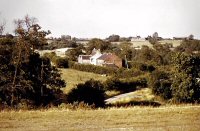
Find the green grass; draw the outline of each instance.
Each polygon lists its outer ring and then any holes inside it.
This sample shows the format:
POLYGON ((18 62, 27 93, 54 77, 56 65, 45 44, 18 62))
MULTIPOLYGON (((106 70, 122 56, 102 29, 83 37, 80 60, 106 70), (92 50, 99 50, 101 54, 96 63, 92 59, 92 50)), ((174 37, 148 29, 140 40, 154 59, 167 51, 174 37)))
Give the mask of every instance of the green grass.
POLYGON ((76 70, 72 69, 60 69, 62 74, 61 76, 64 81, 65 79, 65 81, 67 84, 65 89, 64 90, 66 93, 72 89, 72 88, 76 87, 77 84, 86 82, 88 80, 92 79, 101 81, 105 81, 107 78, 106 76, 102 76, 98 74, 86 72, 76 70))
POLYGON ((135 131, 151 130, 153 131, 158 130, 183 131, 181 130, 192 131, 200 131, 200 105, 193 106, 189 105, 183 105, 181 106, 167 106, 155 108, 151 107, 143 107, 121 108, 102 109, 92 110, 84 110, 52 109, 47 110, 25 111, 4 111, 0 112, 0 130, 5 131, 9 131, 38 130, 57 130, 80 131, 87 130, 96 131, 100 131, 104 130, 111 131, 118 131, 137 130, 135 131))

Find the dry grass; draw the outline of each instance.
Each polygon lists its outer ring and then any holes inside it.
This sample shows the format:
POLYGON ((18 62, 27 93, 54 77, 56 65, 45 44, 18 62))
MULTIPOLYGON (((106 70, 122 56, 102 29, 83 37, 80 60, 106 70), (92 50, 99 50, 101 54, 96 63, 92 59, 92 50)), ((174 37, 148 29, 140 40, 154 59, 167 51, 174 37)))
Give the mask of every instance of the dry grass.
POLYGON ((79 110, 55 109, 46 110, 38 111, 4 111, 0 112, 0 130, 12 131, 35 130, 57 130, 84 131, 82 130, 100 131, 104 130, 109 131, 121 131, 134 130, 139 131, 148 130, 157 131, 167 130, 178 131, 176 130, 199 131, 200 129, 200 105, 193 106, 189 105, 183 105, 181 106, 169 106, 156 108, 148 107, 143 107, 121 108, 102 109, 94 110, 79 110))
MULTIPOLYGON (((140 42, 136 41, 135 42, 131 42, 133 45, 133 47, 141 47, 143 45, 149 46, 151 49, 153 47, 151 43, 148 41, 140 41, 142 42, 138 41, 140 42)), ((176 47, 180 45, 182 41, 183 40, 160 40, 162 41, 158 41, 162 44, 170 43, 173 44, 173 47, 176 47)))
POLYGON ((63 79, 66 81, 67 85, 65 89, 64 90, 66 93, 72 89, 72 88, 76 87, 77 84, 82 83, 83 83, 88 80, 93 79, 101 81, 105 81, 107 78, 106 76, 102 76, 98 74, 86 72, 76 70, 72 69, 61 69, 62 76, 62 80, 63 79))
POLYGON ((176 47, 180 45, 182 41, 183 40, 161 40, 160 43, 162 44, 169 43, 173 44, 173 47, 176 47))
POLYGON ((140 46, 144 45, 148 46, 152 48, 152 44, 148 41, 134 41, 130 43, 134 44, 131 46, 136 47, 142 47, 140 46))
POLYGON ((133 91, 135 92, 126 93, 122 95, 116 96, 105 101, 107 101, 107 104, 113 104, 111 105, 122 104, 127 104, 133 102, 140 102, 149 101, 153 101, 155 96, 152 94, 152 90, 148 88, 144 88, 144 89, 133 91))

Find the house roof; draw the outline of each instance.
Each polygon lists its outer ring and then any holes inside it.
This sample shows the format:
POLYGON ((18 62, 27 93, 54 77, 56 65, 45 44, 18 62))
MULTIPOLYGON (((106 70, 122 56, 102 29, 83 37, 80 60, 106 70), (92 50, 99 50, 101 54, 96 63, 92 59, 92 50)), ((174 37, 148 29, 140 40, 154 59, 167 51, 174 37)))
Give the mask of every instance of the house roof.
POLYGON ((101 52, 99 51, 97 51, 96 54, 95 54, 90 58, 97 59, 102 56, 101 52))
POLYGON ((105 53, 101 55, 98 59, 103 60, 104 60, 110 57, 110 54, 109 53, 105 53))
POLYGON ((83 60, 89 60, 91 56, 92 55, 80 55, 80 58, 81 56, 83 60))
POLYGON ((119 59, 119 57, 114 54, 110 53, 106 53, 102 55, 97 59, 109 61, 119 59))
POLYGON ((93 55, 92 56, 98 53, 101 53, 100 49, 97 49, 95 48, 91 51, 93 52, 89 55, 93 55))

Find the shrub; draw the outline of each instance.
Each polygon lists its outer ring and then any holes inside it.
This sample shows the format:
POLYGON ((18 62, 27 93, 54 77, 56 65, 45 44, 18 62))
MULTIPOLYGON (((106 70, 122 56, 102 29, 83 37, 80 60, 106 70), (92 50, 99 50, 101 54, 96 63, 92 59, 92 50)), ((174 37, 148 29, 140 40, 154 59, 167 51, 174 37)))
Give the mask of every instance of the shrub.
POLYGON ((115 75, 115 77, 121 78, 125 78, 136 77, 141 75, 145 73, 145 72, 139 70, 134 68, 130 69, 129 69, 122 68, 118 69, 114 75, 115 75))
POLYGON ((167 73, 163 71, 157 71, 157 70, 153 72, 152 73, 150 77, 149 84, 152 89, 152 92, 156 95, 157 95, 166 100, 169 99, 173 98, 172 97, 172 93, 171 86, 172 83, 170 79, 168 78, 170 78, 170 74, 167 73))
POLYGON ((105 92, 103 88, 103 86, 101 82, 97 81, 90 79, 92 80, 87 81, 83 84, 78 84, 76 88, 72 89, 67 96, 67 101, 70 103, 79 102, 77 103, 83 102, 88 104, 89 105, 93 105, 94 103, 95 107, 104 107, 105 103, 104 104, 105 96, 105 92))
POLYGON ((61 68, 68 68, 68 60, 66 58, 62 58, 60 57, 56 59, 55 63, 56 67, 61 68))
POLYGON ((69 66, 69 64, 67 63, 69 63, 67 58, 65 56, 64 58, 59 56, 55 56, 57 55, 53 52, 51 53, 45 53, 43 57, 46 58, 50 59, 51 62, 58 68, 68 68, 69 66))
POLYGON ((108 67, 105 67, 93 65, 81 64, 70 62, 69 64, 69 68, 70 68, 82 71, 90 72, 98 74, 114 74, 116 71, 116 69, 108 67))
POLYGON ((105 90, 114 90, 123 92, 134 91, 138 88, 145 87, 147 86, 147 82, 146 79, 130 80, 124 79, 126 80, 120 80, 120 79, 116 77, 112 77, 112 78, 107 79, 105 83, 104 82, 105 90))
POLYGON ((148 64, 139 62, 130 62, 129 65, 130 68, 135 68, 141 71, 144 71, 151 72, 155 70, 155 68, 152 64, 148 64))

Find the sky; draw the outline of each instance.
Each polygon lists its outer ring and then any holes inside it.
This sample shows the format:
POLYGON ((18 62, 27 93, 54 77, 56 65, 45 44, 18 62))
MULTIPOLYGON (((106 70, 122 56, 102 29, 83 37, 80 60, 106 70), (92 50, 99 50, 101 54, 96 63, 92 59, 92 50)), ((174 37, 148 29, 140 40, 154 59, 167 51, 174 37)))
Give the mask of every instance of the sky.
POLYGON ((116 34, 125 37, 140 35, 140 36, 145 37, 151 35, 155 32, 158 32, 159 36, 167 38, 171 38, 175 36, 179 37, 186 36, 193 34, 195 38, 200 38, 200 0, 0 0, 0 22, 6 21, 6 32, 12 33, 14 29, 14 25, 13 23, 14 19, 22 18, 26 15, 32 16, 37 18, 39 23, 44 30, 49 30, 52 32, 51 36, 55 37, 59 37, 62 35, 71 35, 72 37, 85 38, 105 38, 112 34, 116 34))

